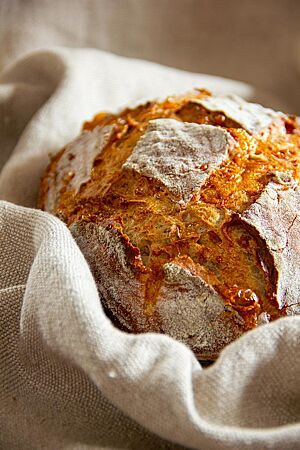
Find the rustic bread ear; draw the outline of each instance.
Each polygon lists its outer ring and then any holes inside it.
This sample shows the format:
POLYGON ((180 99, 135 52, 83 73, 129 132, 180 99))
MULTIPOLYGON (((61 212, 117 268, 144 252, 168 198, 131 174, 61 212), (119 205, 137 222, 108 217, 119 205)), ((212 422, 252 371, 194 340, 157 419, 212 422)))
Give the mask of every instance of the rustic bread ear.
POLYGON ((55 213, 56 208, 62 192, 69 191, 76 195, 83 184, 89 181, 95 158, 101 153, 111 138, 114 128, 113 126, 107 126, 105 127, 97 127, 90 131, 84 131, 73 141, 66 146, 58 159, 55 158, 55 171, 49 174, 47 189, 47 194, 44 200, 43 208, 50 212, 55 213))
POLYGON ((274 261, 276 290, 276 300, 280 309, 286 308, 287 314, 300 314, 300 308, 300 218, 299 214, 300 208, 300 190, 296 183, 284 174, 276 174, 276 180, 281 182, 272 182, 269 183, 256 201, 243 213, 241 217, 244 222, 255 228, 260 236, 265 242, 268 249, 274 261))
POLYGON ((208 96, 200 99, 196 99, 195 102, 210 111, 218 111, 224 113, 226 117, 230 118, 240 125, 245 130, 254 135, 265 134, 266 137, 270 131, 274 131, 278 133, 284 132, 284 120, 285 116, 283 113, 274 111, 257 104, 247 102, 235 95, 222 95, 218 96, 208 96))
POLYGON ((150 330, 144 311, 144 292, 145 288, 143 284, 135 275, 139 266, 142 272, 144 268, 140 258, 140 254, 138 249, 133 247, 130 243, 119 231, 114 225, 108 223, 102 224, 81 222, 75 222, 70 226, 70 230, 88 262, 102 297, 103 302, 106 307, 125 329, 129 331, 138 332, 150 330))

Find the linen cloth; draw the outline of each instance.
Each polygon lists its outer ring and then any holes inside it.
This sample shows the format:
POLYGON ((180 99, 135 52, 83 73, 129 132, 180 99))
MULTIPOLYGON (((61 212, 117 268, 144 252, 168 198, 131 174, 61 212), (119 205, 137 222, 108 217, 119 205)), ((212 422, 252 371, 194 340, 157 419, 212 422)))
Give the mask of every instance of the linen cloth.
POLYGON ((137 103, 143 99, 184 92, 195 86, 205 86, 216 92, 234 92, 249 99, 257 94, 249 85, 202 75, 185 73, 153 64, 119 57, 96 50, 55 48, 31 53, 10 67, 0 76, 0 143, 2 163, 6 162, 0 176, 0 394, 0 449, 122 449, 149 450, 190 448, 204 450, 216 449, 291 450, 300 448, 300 361, 298 356, 300 339, 300 317, 285 318, 247 333, 224 350, 218 360, 210 368, 202 368, 190 350, 182 344, 166 336, 157 334, 127 334, 116 329, 104 314, 94 280, 87 264, 66 226, 56 218, 35 208, 40 177, 48 161, 48 156, 78 134, 82 122, 101 110, 116 110, 130 103, 137 103))

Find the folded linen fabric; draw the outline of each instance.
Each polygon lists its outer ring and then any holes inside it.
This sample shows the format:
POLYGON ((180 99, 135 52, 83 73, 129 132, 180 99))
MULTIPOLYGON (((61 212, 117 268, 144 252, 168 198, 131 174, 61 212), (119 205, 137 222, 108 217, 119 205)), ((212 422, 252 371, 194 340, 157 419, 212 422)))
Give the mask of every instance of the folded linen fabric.
POLYGON ((115 110, 144 99, 184 92, 195 86, 205 86, 216 92, 232 92, 250 99, 256 92, 248 85, 206 76, 186 73, 149 63, 119 57, 96 50, 55 48, 30 54, 18 61, 1 75, 0 90, 1 126, 0 130, 2 162, 6 161, 0 177, 0 354, 0 448, 9 449, 159 449, 298 449, 300 440, 300 395, 299 390, 300 362, 297 356, 300 339, 300 317, 285 318, 248 333, 225 349, 216 363, 204 370, 187 347, 166 336, 155 334, 136 335, 123 333, 113 326, 103 311, 95 283, 85 260, 68 230, 58 219, 35 209, 40 176, 48 161, 48 154, 53 153, 78 133, 82 122, 100 110, 115 110))

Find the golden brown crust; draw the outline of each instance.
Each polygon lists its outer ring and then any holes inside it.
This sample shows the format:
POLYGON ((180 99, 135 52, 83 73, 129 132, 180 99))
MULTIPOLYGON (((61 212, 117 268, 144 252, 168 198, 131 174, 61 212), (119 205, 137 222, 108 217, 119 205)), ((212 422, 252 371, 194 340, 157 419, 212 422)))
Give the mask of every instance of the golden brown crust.
MULTIPOLYGON (((210 97, 208 91, 199 91, 192 94, 159 102, 151 102, 133 109, 128 109, 117 115, 101 113, 84 125, 84 145, 71 143, 52 160, 42 181, 39 206, 57 215, 67 223, 90 265, 106 306, 124 328, 134 332, 153 331, 166 333, 188 344, 199 357, 205 359, 216 358, 222 348, 246 330, 290 312, 288 299, 278 302, 278 280, 281 268, 287 267, 286 256, 280 267, 270 248, 270 236, 265 236, 266 220, 277 221, 275 216, 249 219, 252 209, 274 180, 274 174, 286 174, 298 183, 300 162, 300 142, 299 129, 293 117, 267 111, 261 122, 265 124, 261 130, 259 121, 251 120, 252 135, 240 126, 235 112, 233 120, 220 111, 208 111, 201 102, 210 97), (82 173, 82 152, 87 152, 89 162, 82 173)), ((280 221, 273 229, 285 229, 288 220, 282 212, 280 221)), ((295 194, 288 197, 288 208, 294 211, 295 194)), ((292 276, 299 277, 298 265, 292 276)), ((286 184, 284 190, 295 189, 286 184)))

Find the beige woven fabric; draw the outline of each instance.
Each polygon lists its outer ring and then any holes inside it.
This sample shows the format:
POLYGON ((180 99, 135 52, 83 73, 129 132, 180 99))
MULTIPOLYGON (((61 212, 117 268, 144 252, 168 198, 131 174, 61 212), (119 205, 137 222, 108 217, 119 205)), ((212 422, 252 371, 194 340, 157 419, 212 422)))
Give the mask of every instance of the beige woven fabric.
POLYGON ((206 85, 217 91, 231 91, 248 97, 254 94, 249 86, 180 72, 139 61, 129 60, 93 50, 70 50, 57 48, 32 54, 18 62, 2 74, 0 88, 0 140, 2 161, 8 159, 0 177, 0 198, 16 204, 0 201, 0 449, 65 449, 117 449, 150 450, 190 448, 205 450, 244 449, 261 450, 266 449, 291 450, 300 448, 300 361, 298 356, 300 340, 300 317, 286 318, 248 333, 225 350, 213 366, 203 370, 188 348, 166 336, 156 334, 128 335, 114 328, 103 312, 97 290, 88 266, 66 227, 56 218, 34 209, 40 176, 51 153, 76 135, 83 120, 101 109, 116 109, 132 101, 185 91, 195 85, 206 85))

